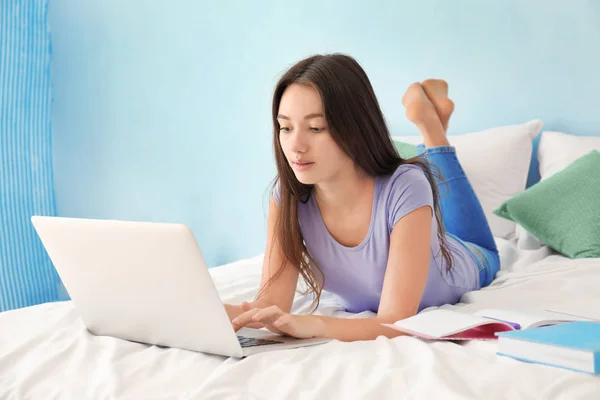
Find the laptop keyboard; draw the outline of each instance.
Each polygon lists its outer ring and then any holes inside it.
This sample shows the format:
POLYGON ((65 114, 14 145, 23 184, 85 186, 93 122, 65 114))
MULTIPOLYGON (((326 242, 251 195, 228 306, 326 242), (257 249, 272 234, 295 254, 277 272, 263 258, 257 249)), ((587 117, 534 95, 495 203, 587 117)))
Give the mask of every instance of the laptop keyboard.
POLYGON ((278 344, 284 343, 285 342, 272 340, 249 337, 238 335, 238 339, 240 343, 242 348, 259 346, 263 345, 278 344))

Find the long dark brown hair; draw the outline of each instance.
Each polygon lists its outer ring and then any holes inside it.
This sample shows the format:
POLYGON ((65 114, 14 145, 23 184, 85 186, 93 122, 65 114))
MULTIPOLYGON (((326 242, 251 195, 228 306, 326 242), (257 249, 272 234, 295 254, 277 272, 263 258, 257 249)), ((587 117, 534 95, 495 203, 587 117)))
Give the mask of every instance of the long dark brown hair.
POLYGON ((336 143, 364 172, 373 177, 393 174, 401 164, 414 164, 422 168, 432 187, 434 202, 434 212, 439 228, 437 233, 441 246, 441 251, 449 272, 452 267, 452 259, 445 237, 445 231, 439 204, 439 191, 435 180, 441 181, 439 173, 421 155, 411 159, 402 159, 392 140, 382 112, 370 82, 365 72, 355 59, 346 54, 313 55, 298 62, 284 73, 275 87, 272 104, 273 144, 278 175, 272 183, 271 192, 278 186, 279 192, 279 217, 276 222, 272 249, 279 245, 285 256, 282 265, 261 290, 265 291, 281 274, 286 262, 290 262, 297 269, 307 285, 305 294, 314 293, 314 310, 318 306, 324 283, 324 277, 321 270, 308 253, 300 229, 298 218, 298 202, 306 203, 312 194, 314 185, 306 185, 298 181, 285 156, 279 141, 280 126, 277 119, 281 98, 287 87, 294 83, 310 85, 316 89, 320 95, 329 132, 336 143))

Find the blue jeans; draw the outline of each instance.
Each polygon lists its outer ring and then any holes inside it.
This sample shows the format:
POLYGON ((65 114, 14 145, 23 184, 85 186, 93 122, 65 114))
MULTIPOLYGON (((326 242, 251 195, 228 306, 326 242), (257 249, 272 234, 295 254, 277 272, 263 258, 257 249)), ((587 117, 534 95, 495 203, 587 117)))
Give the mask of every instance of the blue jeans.
POLYGON ((440 194, 440 208, 442 212, 442 218, 447 234, 451 236, 464 245, 478 263, 480 282, 481 287, 489 285, 493 280, 500 266, 498 251, 488 222, 481 205, 464 171, 457 158, 455 148, 451 146, 444 146, 429 148, 419 144, 418 149, 433 166, 437 167, 437 173, 442 176, 443 181, 436 180, 440 194))

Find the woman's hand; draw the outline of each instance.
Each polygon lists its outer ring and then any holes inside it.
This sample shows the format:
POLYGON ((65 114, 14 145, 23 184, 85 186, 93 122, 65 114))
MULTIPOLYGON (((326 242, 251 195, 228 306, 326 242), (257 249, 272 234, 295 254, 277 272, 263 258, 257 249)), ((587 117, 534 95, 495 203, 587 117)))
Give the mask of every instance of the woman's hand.
MULTIPOLYGON (((244 301, 242 304, 238 305, 224 304, 225 309, 231 322, 237 317, 244 313, 248 310, 253 308, 252 304, 244 301)), ((261 328, 264 326, 260 323, 252 323, 245 326, 252 328, 261 328)))
POLYGON ((244 312, 241 308, 240 306, 228 304, 224 304, 225 309, 230 321, 232 320, 239 315, 244 312))
POLYGON ((296 315, 283 312, 280 308, 274 305, 264 308, 253 308, 247 303, 242 303, 241 306, 244 312, 232 320, 232 325, 236 331, 245 326, 254 327, 258 324, 277 334, 286 335, 298 338, 312 338, 322 336, 325 326, 323 322, 318 317, 310 315, 296 315))

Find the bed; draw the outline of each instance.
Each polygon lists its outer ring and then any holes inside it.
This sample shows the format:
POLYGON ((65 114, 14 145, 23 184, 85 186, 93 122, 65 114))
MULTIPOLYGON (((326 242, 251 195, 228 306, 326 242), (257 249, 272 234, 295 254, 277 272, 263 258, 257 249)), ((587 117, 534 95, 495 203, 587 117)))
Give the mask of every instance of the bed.
MULTIPOLYGON (((329 399, 480 399, 600 399, 600 377, 553 367, 522 362, 496 355, 497 342, 477 341, 462 343, 428 341, 406 336, 349 343, 334 341, 318 346, 265 353, 242 359, 234 359, 182 350, 134 343, 109 337, 94 336, 85 329, 73 304, 68 301, 42 304, 0 313, 0 399, 329 399)), ((529 229, 494 214, 494 209, 524 192, 529 173, 533 139, 542 131, 542 121, 534 120, 524 124, 495 128, 480 132, 452 137, 460 160, 481 202, 500 251, 501 268, 491 286, 465 294, 459 304, 443 307, 469 313, 486 308, 560 308, 600 320, 600 258, 567 257, 545 245, 529 229)), ((584 138, 557 132, 543 132, 537 153, 540 177, 543 182, 593 149, 600 150, 600 137, 584 138)), ((253 299, 259 286, 262 255, 210 269, 223 301, 233 303, 253 299)), ((325 292, 317 313, 347 318, 370 317, 371 313, 351 314, 344 312, 333 294, 325 292)), ((592 215, 585 213, 582 224, 590 228, 587 235, 597 246, 598 228, 592 215)), ((297 295, 293 305, 293 312, 302 313, 310 309, 311 299, 297 295)), ((559 227, 560 234, 575 236, 577 244, 579 222, 570 221, 559 227)), ((595 196, 587 200, 593 214, 600 219, 595 196)), ((421 138, 401 137, 406 143, 418 142, 421 138)), ((589 183, 585 174, 578 178, 589 183)), ((545 217, 539 221, 555 221, 545 217)))
MULTIPOLYGON (((547 366, 526 363, 495 355, 496 342, 472 342, 462 343, 426 341, 406 336, 389 339, 382 337, 372 341, 346 343, 335 341, 319 346, 266 353, 239 360, 182 350, 133 343, 109 337, 98 337, 87 332, 72 303, 68 301, 44 304, 0 313, 0 399, 300 399, 366 399, 431 398, 458 399, 488 398, 507 399, 600 399, 600 377, 547 366)), ((511 239, 496 239, 501 254, 502 268, 491 286, 465 295, 459 304, 445 307, 467 312, 489 307, 565 307, 597 315, 600 309, 600 259, 569 259, 552 251, 522 229, 511 239)), ((235 302, 252 299, 258 288, 262 255, 211 269, 212 276, 224 301, 235 302)), ((342 311, 333 294, 325 293, 318 313, 350 318, 368 317, 370 313, 350 314, 342 311)), ((306 312, 311 301, 298 295, 294 303, 294 312, 306 312)))

